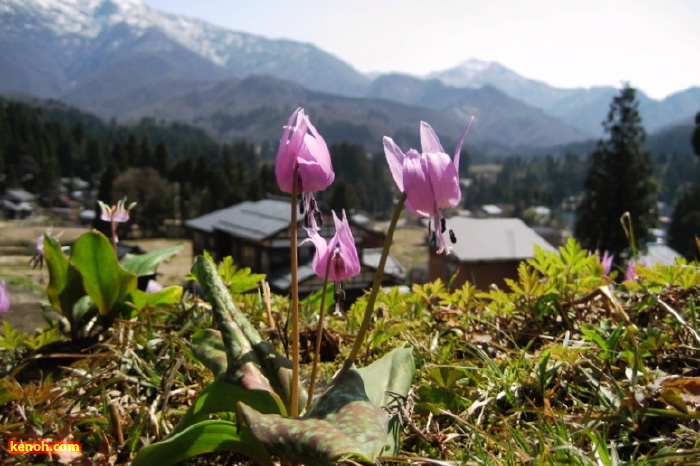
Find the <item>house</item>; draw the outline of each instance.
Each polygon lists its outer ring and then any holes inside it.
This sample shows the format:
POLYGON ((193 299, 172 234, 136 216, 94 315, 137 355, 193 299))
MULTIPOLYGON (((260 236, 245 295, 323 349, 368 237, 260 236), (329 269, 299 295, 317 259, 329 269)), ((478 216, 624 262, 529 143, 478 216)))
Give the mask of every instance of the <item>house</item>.
MULTIPOLYGON (((273 293, 288 294, 291 284, 290 251, 290 215, 291 205, 289 200, 265 199, 258 201, 248 201, 185 221, 185 226, 192 238, 193 256, 201 255, 206 250, 217 260, 229 255, 239 267, 249 267, 253 272, 266 274, 273 293)), ((384 233, 371 229, 365 221, 356 222, 351 217, 349 221, 362 267, 360 275, 344 283, 345 292, 358 295, 364 290, 372 286, 381 251, 377 246, 383 243, 384 233)), ((310 265, 315 251, 312 243, 303 241, 308 236, 303 227, 303 217, 299 216, 297 237, 300 243, 298 250, 298 268, 299 291, 302 296, 322 288, 322 280, 314 274, 310 265)), ((405 273, 403 267, 393 258, 389 256, 383 282, 385 286, 403 283, 405 273)), ((323 214, 323 224, 320 234, 327 239, 335 234, 334 224, 330 212, 323 214)))
POLYGON ((429 277, 430 281, 440 278, 447 283, 456 274, 453 286, 459 287, 467 280, 480 289, 487 289, 492 283, 502 287, 505 278, 517 279, 517 269, 520 262, 533 256, 535 246, 548 250, 557 251, 554 247, 518 218, 481 218, 453 217, 447 221, 447 226, 454 231, 457 241, 453 246, 452 253, 448 255, 443 254, 437 255, 432 249, 429 258, 429 277))
POLYGON ((2 200, 2 207, 5 219, 21 219, 26 218, 33 214, 34 210, 34 202, 37 197, 33 194, 21 189, 7 189, 2 200))

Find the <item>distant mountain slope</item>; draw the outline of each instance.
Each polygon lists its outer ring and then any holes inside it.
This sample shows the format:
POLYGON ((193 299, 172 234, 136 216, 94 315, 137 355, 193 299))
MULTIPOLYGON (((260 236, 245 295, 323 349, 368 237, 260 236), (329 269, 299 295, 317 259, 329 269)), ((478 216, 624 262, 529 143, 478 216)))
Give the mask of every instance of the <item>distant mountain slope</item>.
MULTIPOLYGON (((401 131, 412 117, 412 135, 419 121, 442 122, 447 135, 474 114, 478 119, 469 138, 483 145, 484 154, 506 154, 600 137, 611 99, 618 91, 611 87, 587 89, 558 89, 521 76, 498 63, 470 60, 452 69, 435 72, 425 79, 399 75, 385 75, 370 79, 345 62, 309 44, 268 39, 215 26, 202 21, 152 10, 139 0, 0 0, 0 93, 20 92, 37 96, 57 98, 106 118, 125 120, 153 116, 172 121, 180 119, 198 125, 223 138, 261 138, 263 126, 291 111, 295 105, 315 106, 315 113, 329 119, 328 127, 335 136, 360 142, 388 130, 401 131)), ((693 88, 657 102, 640 93, 640 109, 648 132, 689 121, 700 108, 700 88, 693 88)))
POLYGON ((479 130, 513 147, 536 147, 549 146, 571 141, 585 139, 586 135, 537 109, 527 105, 490 86, 475 89, 446 86, 437 80, 423 80, 405 75, 394 74, 380 77, 374 80, 367 93, 369 97, 387 99, 418 106, 422 106, 442 111, 464 120, 473 114, 479 123, 479 130))
MULTIPOLYGON (((108 70, 117 64, 131 61, 132 57, 157 54, 179 58, 179 65, 168 70, 170 78, 209 80, 230 76, 245 76, 255 73, 268 73, 282 79, 289 79, 311 88, 348 95, 357 95, 370 80, 346 63, 312 45, 285 40, 274 40, 229 30, 197 20, 152 10, 138 0, 0 0, 0 21, 3 25, 0 35, 0 56, 4 65, 0 79, 0 90, 25 92, 41 96, 58 97, 99 76, 106 81, 105 86, 116 85, 133 88, 144 76, 140 73, 133 76, 122 74, 120 81, 110 80, 108 70)), ((152 73, 147 76, 151 81, 160 78, 152 73)))
MULTIPOLYGON (((171 118, 204 127, 217 137, 227 140, 243 139, 259 142, 280 138, 283 126, 295 108, 303 106, 325 138, 329 141, 346 140, 363 144, 370 151, 382 151, 381 143, 383 135, 390 135, 403 146, 419 147, 419 121, 424 120, 429 121, 440 135, 447 148, 454 144, 458 135, 466 121, 432 109, 409 106, 384 100, 352 98, 312 91, 299 85, 283 81, 267 76, 251 76, 242 80, 234 78, 221 81, 210 87, 192 91, 149 107, 140 109, 133 116, 150 115, 156 118, 171 118)), ((475 131, 470 137, 467 145, 485 142, 483 132, 475 131)))
MULTIPOLYGON (((477 88, 487 85, 496 87, 510 96, 542 110, 549 115, 560 119, 590 136, 600 136, 602 131, 601 123, 606 117, 611 100, 619 91, 613 87, 601 87, 564 89, 550 86, 540 81, 525 78, 496 62, 487 62, 471 59, 449 69, 430 73, 427 78, 437 79, 445 84, 458 87, 477 88)), ((647 131, 654 132, 662 128, 687 120, 700 110, 700 86, 673 94, 660 101, 649 98, 642 91, 638 91, 638 98, 640 102, 640 111, 647 131)))

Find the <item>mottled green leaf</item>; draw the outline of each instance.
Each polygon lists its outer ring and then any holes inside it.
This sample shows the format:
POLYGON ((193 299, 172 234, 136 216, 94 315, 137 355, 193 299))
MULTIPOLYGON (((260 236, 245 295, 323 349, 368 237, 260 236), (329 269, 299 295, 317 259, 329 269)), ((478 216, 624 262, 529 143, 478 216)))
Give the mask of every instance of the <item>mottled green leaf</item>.
POLYGON ((248 390, 221 380, 217 380, 204 389, 187 411, 171 435, 176 434, 193 425, 208 420, 211 414, 222 413, 232 413, 236 411, 237 403, 241 402, 253 407, 260 412, 268 414, 286 414, 285 408, 278 396, 270 392, 258 390, 248 390))
POLYGON ((342 458, 350 458, 365 462, 373 462, 379 455, 386 443, 388 420, 386 412, 372 404, 367 397, 362 379, 356 369, 352 368, 338 374, 329 390, 316 401, 306 416, 302 418, 286 418, 279 415, 265 415, 248 406, 241 404, 241 413, 254 436, 266 446, 269 452, 282 458, 312 466, 320 466, 333 464, 342 458))
POLYGON ((148 252, 144 254, 130 256, 122 261, 122 267, 126 270, 138 276, 151 275, 156 273, 158 265, 162 262, 169 260, 179 253, 183 249, 183 244, 181 243, 172 246, 148 252))
POLYGON ((206 329, 195 332, 192 336, 191 341, 193 353, 198 360, 213 373, 217 379, 226 372, 227 364, 226 354, 221 334, 218 330, 209 329, 206 329))
POLYGON ((239 324, 241 320, 248 322, 244 317, 236 319, 240 313, 232 299, 219 274, 211 261, 202 256, 198 256, 193 265, 191 271, 201 286, 207 299, 211 304, 215 322, 221 334, 227 358, 227 367, 224 379, 228 382, 252 389, 273 390, 269 382, 260 369, 260 361, 253 349, 251 342, 239 324))
POLYGON ((77 239, 72 248, 71 262, 82 275, 85 289, 92 300, 98 307, 100 314, 107 316, 113 313, 117 304, 123 301, 126 295, 134 291, 137 286, 137 276, 123 269, 118 262, 113 248, 108 239, 102 234, 93 230, 82 235, 77 239))
MULTIPOLYGON (((227 357, 227 365, 226 380, 251 388, 263 389, 265 383, 280 396, 288 407, 291 390, 291 362, 276 352, 268 342, 264 341, 257 330, 237 307, 214 264, 204 256, 196 258, 192 268, 192 273, 203 288, 207 300, 211 303, 216 324, 221 333, 227 357)), ((299 386, 299 406, 304 406, 306 402, 306 391, 299 386)))
POLYGON ((365 367, 357 369, 365 384, 367 396, 377 406, 384 406, 393 405, 397 396, 404 397, 408 394, 414 379, 416 368, 413 356, 413 349, 409 344, 393 350, 371 364, 365 367))
POLYGON ((141 449, 130 465, 135 466, 164 466, 173 464, 201 454, 219 451, 235 451, 247 455, 260 466, 272 466, 273 464, 268 453, 262 446, 250 433, 249 429, 240 429, 235 423, 221 420, 211 420, 198 423, 163 441, 141 449))
MULTIPOLYGON (((416 370, 413 349, 409 344, 393 350, 371 364, 358 370, 364 382, 367 395, 373 404, 380 407, 387 406, 396 407, 407 395, 411 388, 416 370)), ((384 453, 390 455, 398 455, 400 447, 400 420, 397 414, 390 418, 384 453)))

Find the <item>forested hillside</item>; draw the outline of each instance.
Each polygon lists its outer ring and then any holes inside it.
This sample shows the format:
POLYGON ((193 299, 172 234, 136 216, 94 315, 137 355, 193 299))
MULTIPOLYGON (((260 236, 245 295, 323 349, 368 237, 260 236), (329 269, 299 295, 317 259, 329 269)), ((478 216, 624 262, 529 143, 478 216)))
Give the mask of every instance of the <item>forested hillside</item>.
MULTIPOLYGON (((256 200, 270 194, 279 194, 272 167, 283 122, 276 128, 269 128, 270 141, 257 145, 242 141, 222 145, 200 129, 185 125, 145 119, 130 127, 107 122, 56 101, 43 101, 37 105, 4 99, 0 101, 0 188, 22 188, 37 194, 46 206, 62 206, 71 200, 59 190, 61 179, 77 177, 87 181, 93 194, 79 207, 91 209, 95 198, 111 203, 125 195, 141 204, 136 214, 138 225, 155 232, 166 219, 190 218, 246 200, 256 200)), ((469 137, 467 138, 460 168, 462 177, 472 178, 463 198, 462 207, 475 209, 484 204, 502 204, 511 207, 510 213, 530 221, 527 211, 532 205, 544 205, 556 211, 568 207, 580 192, 588 165, 588 153, 585 146, 572 147, 566 155, 548 155, 531 158, 514 156, 494 161, 490 176, 486 176, 476 167, 470 171, 469 137)), ((368 154, 365 148, 357 144, 339 143, 330 147, 338 178, 332 189, 319 197, 335 210, 361 211, 377 218, 384 218, 391 207, 392 195, 383 153, 368 154)), ((676 128, 649 138, 647 144, 654 155, 660 201, 672 207, 683 187, 696 182, 698 170, 697 162, 690 152, 690 129, 676 128)))

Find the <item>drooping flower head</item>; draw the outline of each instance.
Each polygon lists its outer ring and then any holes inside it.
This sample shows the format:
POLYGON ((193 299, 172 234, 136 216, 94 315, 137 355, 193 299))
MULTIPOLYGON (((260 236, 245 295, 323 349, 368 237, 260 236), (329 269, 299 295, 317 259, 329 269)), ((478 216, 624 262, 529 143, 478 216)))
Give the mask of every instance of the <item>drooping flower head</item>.
POLYGON ((44 257, 44 235, 43 233, 37 237, 35 243, 35 253, 30 261, 30 265, 34 268, 39 267, 40 269, 43 267, 44 257))
POLYGON ((5 282, 3 279, 0 283, 0 312, 5 312, 9 311, 10 307, 10 301, 5 282))
POLYGON ((113 223, 121 223, 129 220, 129 211, 135 207, 137 203, 133 202, 127 207, 125 207, 126 197, 118 201, 116 206, 108 206, 103 202, 98 200, 98 203, 101 209, 101 220, 113 223))
POLYGON ((333 216, 336 232, 332 239, 328 243, 314 228, 308 228, 309 240, 313 242, 316 250, 312 263, 313 270, 320 278, 325 278, 327 273, 328 280, 338 284, 342 281, 356 276, 360 273, 361 267, 352 233, 344 211, 341 221, 333 211, 333 216))
POLYGON ((313 125, 303 109, 299 107, 291 116, 284 129, 277 155, 275 167, 275 174, 279 187, 283 192, 292 193, 295 176, 297 183, 297 192, 302 193, 301 210, 305 215, 307 227, 317 229, 321 217, 312 192, 325 190, 333 182, 335 175, 333 170, 329 151, 325 141, 313 125))
MULTIPOLYGON (((461 191, 459 185, 459 160, 462 146, 473 117, 466 125, 459 137, 452 160, 445 152, 435 132, 428 123, 422 122, 420 127, 422 154, 411 148, 404 154, 391 138, 385 136, 383 141, 386 158, 393 177, 400 191, 406 194, 406 206, 413 213, 420 216, 431 218, 432 224, 430 239, 438 254, 443 252, 449 253, 450 249, 443 236, 446 230, 445 220, 441 210, 457 206, 461 198, 461 191)), ((457 242, 454 233, 450 230, 450 238, 452 242, 457 242)))
POLYGON ((605 250, 600 258, 601 263, 603 267, 604 275, 609 276, 612 270, 612 266, 614 258, 614 254, 611 254, 608 250, 605 250))
POLYGON ((625 271, 624 280, 627 281, 637 280, 638 274, 636 268, 638 264, 636 260, 635 259, 631 259, 628 263, 625 271))

